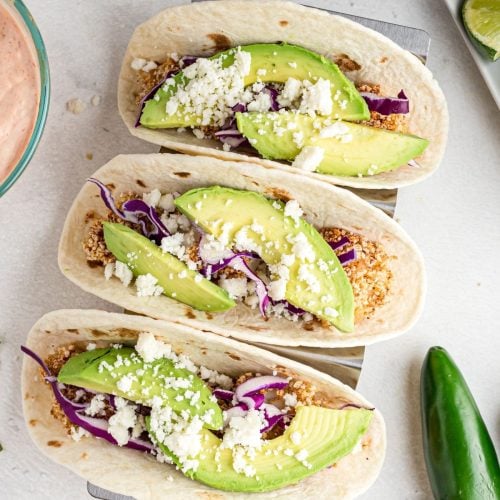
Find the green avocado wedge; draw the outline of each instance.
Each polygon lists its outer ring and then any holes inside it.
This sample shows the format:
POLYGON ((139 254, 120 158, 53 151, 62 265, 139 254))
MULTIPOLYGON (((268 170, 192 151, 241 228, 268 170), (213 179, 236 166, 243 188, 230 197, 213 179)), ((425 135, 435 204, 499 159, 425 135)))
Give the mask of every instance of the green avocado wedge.
POLYGON ((354 300, 352 288, 347 276, 335 253, 315 228, 300 217, 295 219, 285 214, 285 207, 282 202, 269 200, 259 193, 216 186, 191 190, 178 197, 175 201, 177 208, 189 218, 195 221, 203 230, 219 239, 227 241, 229 247, 243 247, 256 252, 269 267, 283 264, 283 256, 297 257, 288 266, 289 276, 286 286, 285 298, 292 304, 334 324, 340 331, 349 332, 354 329, 354 300), (299 258, 300 248, 307 256, 299 258))
POLYGON ((158 246, 142 235, 122 224, 116 223, 104 222, 103 225, 106 247, 115 256, 117 260, 126 264, 135 276, 150 274, 158 280, 158 284, 163 288, 163 294, 198 310, 217 312, 226 311, 236 305, 225 290, 206 279, 196 271, 189 269, 186 264, 174 256, 161 250, 158 246))
POLYGON ((280 112, 254 113, 236 113, 237 128, 263 157, 275 160, 293 161, 305 146, 313 146, 323 148, 324 156, 315 171, 319 173, 342 176, 359 176, 372 175, 398 168, 423 153, 428 144, 427 140, 413 135, 403 134, 369 126, 343 121, 335 121, 322 117, 313 118, 307 115, 290 112, 280 112))
MULTIPOLYGON (((241 50, 251 55, 251 64, 249 73, 244 79, 244 87, 259 81, 285 83, 290 77, 300 81, 308 80, 314 83, 317 79, 321 78, 330 82, 332 93, 332 117, 340 118, 346 120, 364 120, 369 119, 370 115, 367 104, 350 80, 343 74, 335 63, 316 53, 298 46, 285 44, 255 44, 241 47, 241 50)), ((147 101, 141 114, 140 123, 143 127, 154 128, 173 128, 190 126, 195 127, 201 125, 201 116, 191 112, 187 113, 181 105, 174 114, 167 114, 167 103, 178 91, 186 86, 190 81, 182 70, 169 80, 171 83, 163 85, 152 98, 147 101)), ((214 55, 210 59, 222 59, 222 68, 226 68, 233 64, 235 48, 214 55)))
MULTIPOLYGON (((204 429, 202 439, 203 445, 198 470, 185 473, 191 478, 220 490, 238 492, 263 492, 275 490, 297 482, 337 462, 351 452, 366 432, 374 412, 365 409, 347 410, 338 410, 312 406, 300 406, 290 425, 280 437, 265 442, 261 449, 257 451, 253 460, 247 459, 247 463, 255 469, 255 474, 249 477, 234 470, 232 451, 226 448, 220 448, 222 441, 209 431, 204 429), (293 443, 291 437, 296 432, 303 439, 297 444, 293 443), (299 460, 295 455, 302 450, 307 451, 305 460, 299 460)), ((158 444, 161 451, 171 458, 178 467, 183 468, 177 459, 164 445, 158 444)), ((155 442, 148 418, 145 423, 150 434, 155 442)))
POLYGON ((170 406, 176 412, 188 411, 191 416, 198 416, 202 417, 207 414, 206 427, 216 430, 221 428, 223 423, 222 411, 216 402, 211 401, 211 391, 201 379, 185 368, 176 368, 173 361, 163 357, 147 364, 131 347, 115 348, 103 348, 81 353, 70 358, 64 365, 58 375, 58 382, 102 393, 111 394, 139 403, 147 404, 154 397, 161 398, 163 406, 170 406), (191 404, 190 399, 185 396, 187 390, 201 395, 195 404, 191 404))

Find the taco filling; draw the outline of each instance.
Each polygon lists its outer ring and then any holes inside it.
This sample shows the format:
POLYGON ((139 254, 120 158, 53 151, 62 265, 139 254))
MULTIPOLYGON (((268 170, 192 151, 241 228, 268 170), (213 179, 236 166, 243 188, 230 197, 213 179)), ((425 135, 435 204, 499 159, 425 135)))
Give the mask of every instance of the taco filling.
POLYGON ((221 142, 224 151, 234 148, 245 153, 252 152, 268 159, 288 161, 295 167, 311 172, 342 176, 371 176, 409 164, 415 165, 414 159, 423 153, 428 144, 427 140, 410 134, 406 117, 410 110, 410 103, 403 90, 395 97, 385 96, 377 82, 353 84, 341 70, 353 70, 350 58, 337 58, 338 64, 316 53, 295 45, 267 43, 235 47, 208 57, 167 55, 163 61, 149 61, 139 58, 132 60, 131 67, 135 71, 139 90, 136 99, 139 110, 136 126, 157 129, 177 128, 181 133, 188 127, 198 139, 214 139, 221 142))
POLYGON ((366 436, 373 414, 373 408, 364 408, 347 399, 344 393, 327 397, 310 382, 299 378, 286 368, 280 367, 268 375, 250 372, 231 377, 203 366, 196 366, 188 356, 173 351, 170 345, 156 339, 152 333, 142 332, 134 347, 80 342, 60 347, 44 361, 26 346, 21 349, 39 364, 46 383, 52 387, 54 398, 51 414, 64 425, 69 435, 76 441, 92 437, 155 456, 159 462, 175 465, 187 477, 221 490, 247 492, 270 491, 295 483, 338 462, 344 457, 370 444, 366 436))
POLYGON ((164 295, 209 314, 229 310, 238 303, 259 311, 263 317, 280 316, 295 322, 303 322, 305 330, 314 321, 326 328, 332 325, 341 331, 351 332, 355 324, 371 317, 376 309, 385 303, 392 284, 391 256, 387 254, 381 244, 341 228, 327 227, 316 229, 303 218, 303 213, 297 201, 269 199, 259 193, 216 186, 194 189, 185 193, 162 193, 156 189, 141 196, 131 192, 121 193, 114 198, 109 188, 96 179, 88 179, 99 187, 101 196, 109 211, 107 216, 87 214, 88 226, 83 246, 87 261, 91 267, 102 266, 106 280, 119 279, 126 286, 135 286, 135 294, 140 297, 164 295))

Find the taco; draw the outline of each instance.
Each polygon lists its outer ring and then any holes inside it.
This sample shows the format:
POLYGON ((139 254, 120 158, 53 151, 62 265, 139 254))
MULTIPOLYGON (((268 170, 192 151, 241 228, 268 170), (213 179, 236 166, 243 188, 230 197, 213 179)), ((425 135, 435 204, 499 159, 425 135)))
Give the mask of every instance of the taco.
POLYGON ((339 346, 365 345, 403 333, 414 324, 422 308, 425 290, 424 268, 420 252, 399 225, 380 211, 349 192, 318 181, 249 163, 224 161, 209 157, 168 154, 118 156, 96 172, 80 191, 67 217, 59 246, 59 267, 67 277, 85 290, 129 310, 152 317, 169 320, 247 341, 280 345, 339 346))
POLYGON ((377 477, 385 455, 385 427, 381 414, 359 394, 331 377, 306 366, 239 342, 177 324, 143 317, 88 310, 62 310, 51 312, 40 319, 32 329, 23 350, 22 387, 24 416, 31 437, 45 455, 96 485, 140 500, 173 496, 177 498, 238 498, 261 497, 260 493, 273 490, 275 498, 290 498, 295 495, 320 496, 327 487, 330 498, 351 498, 364 492, 377 477))
POLYGON ((121 115, 132 134, 158 145, 189 154, 203 154, 236 161, 251 161, 286 172, 297 173, 334 184, 364 188, 391 188, 412 184, 429 176, 437 167, 444 152, 448 125, 446 102, 430 71, 414 56, 380 34, 344 18, 290 2, 272 1, 222 1, 185 5, 166 9, 137 28, 128 46, 119 78, 118 102, 121 115))

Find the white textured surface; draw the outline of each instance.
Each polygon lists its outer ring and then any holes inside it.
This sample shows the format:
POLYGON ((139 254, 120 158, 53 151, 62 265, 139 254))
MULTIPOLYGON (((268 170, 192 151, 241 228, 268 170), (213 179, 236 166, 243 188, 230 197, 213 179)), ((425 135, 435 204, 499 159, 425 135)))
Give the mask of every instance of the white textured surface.
MULTIPOLYGON (((397 216, 422 249, 428 265, 429 287, 426 309, 419 324, 405 337, 368 348, 359 390, 385 414, 389 443, 386 464, 376 485, 364 497, 368 499, 427 499, 431 496, 426 477, 421 448, 418 391, 420 366, 428 346, 439 344, 449 349, 467 378, 495 442, 500 443, 500 402, 498 398, 500 338, 500 268, 498 261, 500 242, 500 116, 444 4, 434 0, 369 2, 344 0, 322 3, 323 7, 426 29, 433 38, 429 63, 448 98, 451 122, 449 147, 440 170, 428 181, 400 192, 397 216)), ((121 57, 134 26, 173 1, 162 0, 26 0, 45 38, 49 55, 53 85, 51 109, 45 135, 32 163, 16 185, 0 202, 0 247, 2 279, 0 290, 0 442, 4 448, 0 455, 1 498, 10 499, 88 499, 84 482, 65 470, 50 463, 34 449, 23 426, 19 388, 20 359, 19 348, 34 320, 49 310, 66 307, 113 307, 84 293, 63 278, 57 269, 56 252, 60 229, 68 207, 87 175, 118 153, 155 151, 155 147, 130 137, 117 114, 115 88, 121 57), (75 96, 87 102, 87 108, 80 116, 67 113, 64 103, 75 96), (93 95, 101 95, 101 103, 96 108, 88 102, 93 95), (88 152, 93 154, 93 160, 85 159, 88 152)))

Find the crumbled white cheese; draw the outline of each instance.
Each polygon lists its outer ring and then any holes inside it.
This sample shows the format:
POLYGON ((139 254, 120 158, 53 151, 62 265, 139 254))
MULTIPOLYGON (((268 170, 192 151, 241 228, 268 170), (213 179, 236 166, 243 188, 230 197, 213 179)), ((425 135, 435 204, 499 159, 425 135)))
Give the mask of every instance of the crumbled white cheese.
POLYGON ((162 294, 164 290, 161 286, 157 285, 158 279, 149 273, 137 276, 135 283, 137 290, 137 296, 141 297, 152 296, 158 296, 162 294))
POLYGON ((301 113, 309 114, 311 116, 315 116, 316 113, 323 115, 331 115, 333 104, 331 92, 331 82, 320 77, 315 84, 312 84, 307 80, 303 82, 303 86, 302 98, 299 109, 301 113))
POLYGON ((326 126, 320 130, 319 135, 322 138, 339 138, 350 131, 348 127, 345 123, 338 121, 326 126))
POLYGON ((268 286, 268 293, 272 300, 279 301, 285 299, 287 283, 287 280, 280 278, 279 279, 271 281, 268 286))
POLYGON ((339 316, 339 312, 335 309, 330 307, 326 307, 324 310, 324 314, 327 316, 335 318, 339 316))
POLYGON ((105 394, 96 394, 91 400, 89 406, 85 410, 86 415, 94 417, 95 416, 99 416, 102 412, 106 406, 105 401, 105 394))
POLYGON ((242 446, 251 448, 260 449, 263 443, 260 430, 265 423, 258 410, 251 409, 243 416, 235 416, 229 419, 227 428, 223 436, 222 447, 232 449, 239 445, 242 446))
POLYGON ((210 383, 218 386, 224 389, 231 389, 233 386, 233 382, 231 378, 226 375, 221 374, 216 371, 200 365, 199 374, 201 379, 206 380, 210 383))
POLYGON ((150 425, 156 439, 167 447, 177 458, 181 465, 181 470, 185 473, 191 470, 196 471, 199 465, 199 461, 196 458, 202 449, 201 431, 204 424, 202 420, 197 416, 190 418, 189 412, 183 412, 179 415, 174 412, 171 407, 162 407, 161 404, 153 404, 150 419, 150 425))
POLYGON ((131 68, 136 71, 142 70, 143 71, 148 72, 152 70, 157 68, 159 66, 153 61, 149 61, 143 58, 135 58, 131 63, 131 68))
POLYGON ((126 264, 119 261, 115 261, 114 275, 120 279, 124 286, 127 286, 132 282, 133 274, 129 267, 126 264))
POLYGON ((302 147, 304 143, 304 135, 302 131, 300 131, 292 133, 293 141, 298 148, 302 148, 302 147))
POLYGON ((283 107, 290 107, 295 100, 301 95, 302 85, 301 81, 294 78, 288 78, 280 94, 277 99, 278 103, 283 107))
POLYGON ((317 277, 312 273, 311 269, 311 265, 307 264, 301 264, 299 268, 298 279, 305 282, 308 286, 309 290, 316 294, 321 291, 321 286, 319 281, 317 277))
POLYGON ((296 431, 291 433, 290 438, 293 444, 298 445, 299 445, 302 439, 302 436, 300 432, 299 432, 296 431))
POLYGON ((120 447, 127 444, 130 438, 130 433, 129 429, 133 429, 136 423, 137 416, 135 412, 137 406, 130 403, 126 400, 119 397, 115 397, 116 412, 111 416, 108 422, 108 431, 117 442, 120 447))
POLYGON ((90 351, 95 350, 96 346, 96 344, 91 342, 87 344, 86 349, 88 351, 90 351))
POLYGON ((92 435, 82 427, 71 427, 71 437, 74 441, 78 442, 83 437, 87 437, 92 435))
POLYGON ((303 212, 297 200, 290 200, 286 203, 285 207, 285 211, 284 209, 285 216, 289 216, 290 217, 297 223, 302 215, 303 215, 303 212))
POLYGON ((159 190, 155 188, 149 193, 143 193, 143 201, 149 205, 153 207, 157 207, 162 195, 160 191, 159 190))
POLYGON ((171 193, 167 193, 163 195, 162 195, 158 203, 158 207, 162 209, 166 212, 169 213, 174 211, 175 209, 174 199, 175 199, 174 195, 171 193))
POLYGON ((125 393, 129 392, 132 386, 133 380, 133 375, 129 374, 128 374, 120 378, 117 382, 117 388, 121 391, 125 393))
POLYGON ((169 357, 171 353, 171 346, 161 341, 157 340, 151 332, 140 332, 135 349, 137 352, 145 362, 150 362, 163 357, 169 357))
POLYGON ((184 257, 186 250, 183 244, 184 240, 184 237, 182 233, 177 232, 169 236, 163 237, 161 241, 161 248, 164 253, 169 253, 175 256, 180 259, 184 257))
POLYGON ((293 244, 292 249, 295 256, 300 260, 306 262, 315 262, 316 256, 313 248, 307 239, 306 235, 303 233, 299 233, 294 236, 288 235, 286 240, 293 244))
POLYGON ((106 280, 110 280, 113 275, 115 268, 115 263, 112 262, 105 265, 104 270, 104 275, 106 280))
POLYGON ((320 147, 316 146, 305 146, 300 152, 293 161, 292 166, 303 170, 311 172, 315 171, 322 161, 324 156, 324 149, 320 147))
POLYGON ((297 396, 293 393, 285 393, 284 396, 284 402, 287 407, 295 407, 297 404, 297 396))
POLYGON ((231 297, 235 299, 239 299, 244 298, 247 294, 247 278, 229 278, 223 277, 219 280, 218 285, 227 291, 231 297))
POLYGON ((271 98, 269 94, 265 93, 261 93, 256 96, 255 99, 247 104, 247 109, 250 113, 251 111, 255 112, 264 112, 268 111, 271 107, 271 98))

